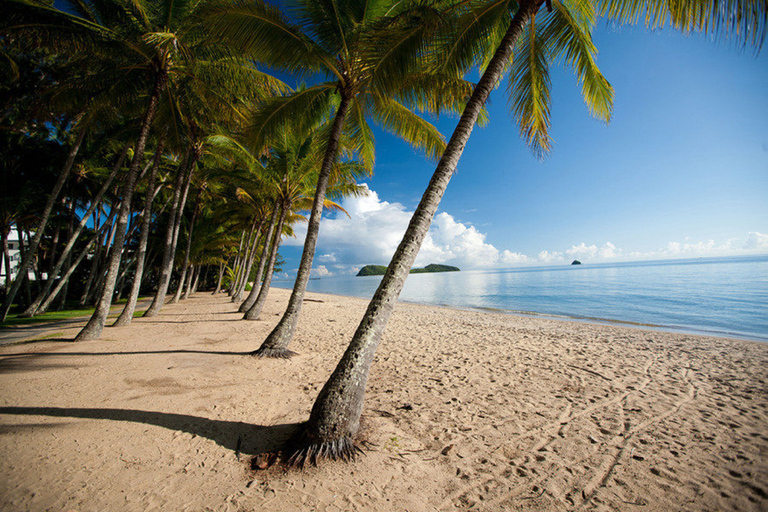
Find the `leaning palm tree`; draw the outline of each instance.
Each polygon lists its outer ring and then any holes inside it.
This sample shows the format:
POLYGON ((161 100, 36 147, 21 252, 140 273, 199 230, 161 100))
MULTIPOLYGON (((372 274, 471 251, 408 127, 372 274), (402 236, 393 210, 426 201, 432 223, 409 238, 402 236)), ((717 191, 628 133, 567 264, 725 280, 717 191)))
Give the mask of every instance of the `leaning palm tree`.
POLYGON ((508 91, 513 112, 523 136, 536 151, 546 151, 550 145, 548 136, 549 90, 548 63, 561 57, 575 69, 582 86, 582 94, 593 115, 608 122, 612 108, 612 89, 595 64, 591 33, 598 11, 623 21, 642 19, 651 26, 663 26, 668 22, 677 29, 733 36, 746 43, 761 44, 766 32, 768 7, 763 0, 738 1, 667 2, 663 0, 646 5, 632 0, 547 0, 547 8, 542 10, 546 0, 491 1, 462 4, 436 47, 442 66, 457 66, 465 70, 473 61, 485 64, 483 73, 464 111, 428 186, 348 348, 316 400, 308 420, 293 439, 289 462, 300 465, 322 457, 352 459, 358 450, 353 441, 358 432, 368 374, 375 352, 398 297, 483 105, 507 69, 511 71, 508 91))
POLYGON ((247 75, 252 79, 252 89, 257 90, 264 84, 273 85, 275 81, 254 69, 248 61, 227 51, 200 28, 198 12, 207 2, 188 3, 184 2, 139 0, 135 1, 115 0, 66 1, 65 6, 73 15, 32 1, 16 0, 13 4, 23 27, 34 31, 43 42, 58 50, 72 49, 89 51, 98 57, 98 62, 112 62, 115 70, 123 71, 122 75, 108 75, 115 80, 134 84, 144 93, 139 97, 144 107, 132 159, 126 176, 114 239, 100 298, 95 312, 76 340, 97 339, 103 330, 119 271, 121 256, 137 174, 152 124, 163 95, 168 102, 180 91, 179 84, 191 82, 218 91, 229 87, 240 87, 241 79, 247 75))
POLYGON ((261 346, 260 353, 280 358, 290 353, 287 348, 295 332, 311 270, 329 177, 336 160, 342 133, 346 130, 354 140, 359 159, 370 167, 374 158, 374 139, 368 123, 370 119, 435 158, 444 150, 444 139, 431 124, 412 112, 421 108, 433 112, 459 108, 468 97, 472 87, 455 73, 426 74, 414 57, 439 13, 417 0, 338 1, 334 0, 296 0, 289 5, 294 24, 276 8, 257 0, 212 13, 209 19, 211 30, 261 62, 302 75, 319 74, 329 78, 324 82, 298 90, 295 94, 270 101, 259 110, 251 136, 252 144, 267 146, 276 134, 290 124, 303 131, 316 127, 332 113, 300 264, 291 296, 283 317, 261 346))
MULTIPOLYGON (((258 319, 266 300, 271 284, 272 275, 286 219, 294 210, 299 211, 308 209, 312 204, 317 178, 317 163, 322 157, 322 145, 312 136, 303 138, 295 131, 286 129, 281 138, 282 140, 273 147, 265 170, 272 176, 276 199, 273 218, 275 229, 274 239, 271 243, 264 276, 257 298, 245 312, 244 319, 251 320, 258 319)), ((328 193, 323 202, 323 208, 345 211, 339 204, 329 198, 339 195, 361 195, 365 189, 357 185, 356 179, 369 174, 363 165, 355 161, 334 162, 332 171, 329 177, 328 193)), ((274 356, 265 350, 259 349, 253 354, 264 357, 274 356)), ((280 349, 274 357, 290 357, 291 353, 280 349)), ((265 239, 265 256, 267 253, 266 248, 270 243, 269 231, 265 239)), ((294 215, 296 220, 302 217, 294 215)))

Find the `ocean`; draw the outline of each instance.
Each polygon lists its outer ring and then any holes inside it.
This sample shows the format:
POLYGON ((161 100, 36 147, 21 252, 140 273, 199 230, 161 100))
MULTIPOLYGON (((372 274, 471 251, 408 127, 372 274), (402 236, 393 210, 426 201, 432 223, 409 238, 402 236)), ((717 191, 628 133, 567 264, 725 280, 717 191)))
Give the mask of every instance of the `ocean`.
MULTIPOLYGON (((768 341, 768 255, 759 256, 594 264, 518 268, 506 270, 478 270, 444 273, 409 275, 399 301, 503 313, 544 316, 602 323, 620 323, 672 331, 768 341)), ((380 276, 358 277, 347 276, 314 279, 309 282, 308 291, 366 298, 371 298, 380 281, 380 276)), ((293 285, 292 281, 275 281, 274 286, 289 288, 293 285)))

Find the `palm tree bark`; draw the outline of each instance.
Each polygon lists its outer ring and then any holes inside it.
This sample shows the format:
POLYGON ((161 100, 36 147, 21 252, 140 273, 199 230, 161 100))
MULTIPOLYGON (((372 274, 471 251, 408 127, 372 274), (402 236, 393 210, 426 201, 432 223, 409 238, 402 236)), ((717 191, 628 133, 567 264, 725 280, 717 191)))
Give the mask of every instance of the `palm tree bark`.
POLYGON ((218 294, 221 290, 223 280, 224 272, 226 267, 226 263, 222 262, 219 266, 219 273, 216 287, 213 293, 213 295, 214 295, 218 294))
POLYGON ((295 283, 285 312, 277 325, 254 354, 270 357, 285 358, 295 354, 287 349, 294 335, 300 314, 307 285, 309 278, 318 237, 325 196, 331 171, 336 158, 339 142, 352 98, 350 94, 342 91, 342 97, 332 126, 328 143, 319 175, 306 235, 302 256, 295 283))
POLYGON ((82 291, 81 297, 78 303, 80 307, 84 306, 87 302, 93 282, 101 252, 102 245, 106 236, 106 230, 100 231, 99 225, 100 223, 101 212, 98 208, 93 214, 94 222, 94 230, 98 231, 101 233, 95 247, 90 269, 88 273, 88 277, 82 291))
MULTIPOLYGON (((256 249, 261 231, 262 225, 258 223, 257 219, 254 219, 249 236, 249 241, 244 259, 245 263, 240 281, 236 291, 232 298, 232 302, 237 302, 242 301, 242 299, 254 261, 256 249)), ((244 311, 242 303, 238 311, 244 311)))
MULTIPOLYGON (((275 213, 279 210, 280 214, 276 225, 269 258, 266 266, 264 279, 256 300, 251 308, 247 310, 243 318, 246 320, 258 320, 261 312, 266 302, 271 283, 275 263, 282 235, 283 224, 289 210, 288 206, 284 204, 275 204, 275 213)), ((254 355, 263 356, 254 351, 254 355)))
POLYGON ((192 217, 190 221, 184 261, 178 287, 174 296, 171 302, 176 303, 181 299, 185 284, 185 281, 190 265, 191 250, 193 238, 194 228, 199 211, 201 198, 204 188, 204 184, 200 189, 196 198, 192 217))
POLYGON ((448 184, 454 172, 479 115, 490 93, 503 75, 505 64, 509 62, 513 49, 525 26, 545 0, 525 0, 521 3, 494 55, 476 86, 440 161, 378 288, 348 348, 331 376, 319 394, 307 422, 292 441, 292 453, 288 461, 301 466, 307 461, 315 463, 318 457, 353 459, 359 449, 352 442, 358 433, 369 369, 389 318, 448 184))
POLYGON ((131 207, 131 202, 139 170, 152 122, 156 113, 162 89, 167 79, 167 74, 162 70, 158 70, 149 103, 142 123, 131 163, 126 177, 123 195, 116 227, 116 231, 109 258, 108 269, 100 299, 95 310, 88 323, 75 338, 75 341, 85 341, 99 338, 104 328, 112 301, 112 297, 119 271, 120 263, 131 207))
POLYGON ((229 284, 227 292, 231 297, 235 292, 235 290, 239 281, 240 275, 240 263, 241 255, 245 238, 245 230, 241 230, 241 237, 238 250, 235 255, 233 264, 234 276, 232 282, 229 284))
MULTIPOLYGON (((91 239, 86 246, 80 253, 76 259, 67 269, 61 277, 58 283, 48 296, 42 303, 38 309, 38 313, 42 314, 46 312, 54 300, 64 287, 65 284, 85 257, 93 244, 98 242, 106 230, 107 222, 101 228, 96 231, 91 239)), ((110 214, 110 221, 117 214, 117 209, 114 209, 110 214)))
POLYGON ((248 261, 252 262, 251 258, 255 243, 257 242, 260 231, 257 231, 257 221, 255 217, 244 244, 241 241, 241 249, 238 255, 239 261, 237 273, 231 301, 236 302, 242 301, 242 297, 244 293, 251 267, 248 261), (243 254, 243 247, 246 249, 243 254))
POLYGON ((263 272, 269 257, 272 244, 273 235, 278 221, 278 203, 276 202, 274 207, 267 232, 264 239, 264 246, 262 252, 256 277, 253 287, 249 294, 249 296, 243 304, 250 302, 249 306, 241 312, 246 313, 253 307, 259 295, 261 289, 263 272), (251 295, 254 298, 251 300, 251 295))
POLYGON ((246 300, 240 305, 239 312, 244 313, 252 307, 258 296, 262 282, 264 271, 269 254, 270 243, 265 234, 262 251, 259 257, 259 262, 254 279, 252 288, 246 300))
POLYGON ((187 192, 190 185, 194 166, 193 157, 193 147, 191 143, 187 149, 183 165, 179 170, 179 176, 174 191, 174 197, 169 216, 168 226, 166 232, 164 251, 160 269, 160 277, 157 290, 150 306, 142 317, 152 317, 158 314, 164 303, 170 281, 178 236, 178 229, 185 204, 187 192))
POLYGON ((73 165, 75 159, 84 139, 87 130, 83 127, 77 137, 68 155, 67 159, 49 196, 43 211, 33 239, 24 254, 18 270, 17 276, 10 288, 0 314, 0 322, 5 321, 14 299, 29 268, 35 256, 54 205, 61 191, 73 165))
POLYGON ((11 280, 11 270, 10 253, 8 243, 8 232, 4 228, 0 230, 0 239, 2 244, 2 248, 4 260, 5 279, 4 283, 7 289, 7 287, 11 280))
POLYGON ((146 257, 150 226, 151 225, 152 203, 155 196, 152 192, 156 180, 164 144, 163 139, 161 138, 156 149, 152 165, 152 169, 150 174, 142 217, 141 234, 138 250, 136 267, 130 293, 126 305, 113 326, 125 326, 131 323, 135 309, 141 285, 146 257))
POLYGON ((22 317, 31 317, 37 314, 38 310, 52 288, 55 279, 63 267, 68 266, 68 257, 76 242, 87 224, 89 218, 100 205, 103 197, 123 164, 131 144, 127 144, 124 148, 123 152, 118 161, 98 192, 92 199, 90 207, 83 215, 81 220, 74 232, 70 237, 55 265, 49 274, 49 278, 44 289, 38 295, 29 307, 19 316, 22 317))

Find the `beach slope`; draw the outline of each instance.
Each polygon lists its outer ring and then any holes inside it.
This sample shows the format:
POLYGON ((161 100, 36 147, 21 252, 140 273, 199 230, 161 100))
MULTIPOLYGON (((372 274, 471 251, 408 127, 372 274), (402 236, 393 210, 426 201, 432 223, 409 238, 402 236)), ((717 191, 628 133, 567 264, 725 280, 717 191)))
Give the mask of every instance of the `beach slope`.
POLYGON ((371 371, 364 413, 365 456, 353 463, 326 463, 302 471, 250 470, 252 455, 277 448, 306 417, 318 392, 342 354, 368 303, 359 299, 309 293, 293 348, 300 355, 288 361, 256 359, 245 355, 257 348, 278 320, 291 291, 272 288, 261 321, 245 322, 227 296, 200 294, 178 304, 166 306, 157 318, 137 318, 128 328, 106 328, 101 340, 71 344, 78 326, 65 326, 55 339, 0 347, 0 510, 171 510, 370 511, 527 510, 760 511, 768 507, 768 344, 610 326, 399 304, 396 309, 371 371))

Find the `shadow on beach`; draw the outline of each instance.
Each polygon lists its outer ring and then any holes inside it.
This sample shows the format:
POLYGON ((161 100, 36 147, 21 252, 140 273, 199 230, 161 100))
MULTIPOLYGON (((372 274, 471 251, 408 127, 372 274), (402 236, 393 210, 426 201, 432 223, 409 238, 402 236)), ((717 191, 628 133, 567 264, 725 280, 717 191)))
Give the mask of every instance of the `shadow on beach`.
MULTIPOLYGON (((300 424, 285 424, 269 426, 256 425, 240 422, 221 420, 214 420, 204 417, 155 411, 105 408, 17 407, 0 407, 0 414, 13 415, 59 417, 131 422, 157 426, 171 430, 184 432, 209 439, 239 455, 253 455, 277 451, 298 428, 300 424)), ((29 425, 5 425, 4 430, 8 433, 12 433, 14 428, 23 429, 29 425)))
MULTIPOLYGON (((213 351, 191 350, 182 349, 176 350, 96 352, 36 352, 0 354, 0 373, 8 373, 51 369, 69 367, 74 367, 73 365, 55 364, 56 363, 36 364, 32 362, 40 358, 79 356, 119 356, 142 355, 179 354, 188 354, 234 356, 249 356, 253 352, 213 351)), ((59 341, 72 341, 63 339, 59 341)))

